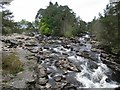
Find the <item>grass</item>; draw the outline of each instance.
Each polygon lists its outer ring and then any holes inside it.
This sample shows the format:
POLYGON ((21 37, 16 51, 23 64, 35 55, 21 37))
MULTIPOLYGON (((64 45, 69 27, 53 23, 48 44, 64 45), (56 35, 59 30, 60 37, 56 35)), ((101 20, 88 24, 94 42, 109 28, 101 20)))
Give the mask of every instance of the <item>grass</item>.
POLYGON ((2 62, 2 66, 3 72, 8 72, 12 74, 15 74, 23 70, 23 65, 21 61, 20 62, 18 55, 17 57, 15 53, 11 53, 11 54, 4 56, 3 55, 2 62))

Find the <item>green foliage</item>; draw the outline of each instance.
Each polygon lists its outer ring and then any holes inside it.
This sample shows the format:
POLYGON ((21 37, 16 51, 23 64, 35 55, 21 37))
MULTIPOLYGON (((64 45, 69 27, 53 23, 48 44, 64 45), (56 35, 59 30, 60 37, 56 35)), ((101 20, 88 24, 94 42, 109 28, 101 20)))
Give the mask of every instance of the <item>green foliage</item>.
POLYGON ((28 33, 33 32, 35 29, 35 24, 33 21, 32 23, 28 21, 24 20, 22 20, 19 22, 15 22, 13 21, 13 17, 14 17, 11 11, 5 8, 5 6, 5 5, 9 5, 11 3, 7 2, 2 2, 2 5, 0 5, 1 8, 4 8, 2 11, 1 13, 0 11, 0 15, 2 13, 2 21, 1 19, 2 23, 2 34, 5 35, 15 33, 24 33, 22 32, 28 33))
POLYGON ((65 37, 71 37, 73 35, 72 31, 66 31, 64 34, 65 37))
POLYGON ((57 2, 54 4, 51 2, 50 2, 48 7, 45 9, 40 9, 37 14, 36 17, 36 22, 39 26, 40 31, 39 29, 39 31, 43 34, 51 35, 56 36, 65 36, 70 37, 70 36, 78 34, 79 33, 77 32, 82 33, 80 32, 81 30, 81 29, 85 28, 85 25, 81 24, 83 25, 79 24, 80 23, 82 22, 79 22, 83 20, 78 20, 76 17, 74 12, 67 6, 61 6, 61 5, 59 6, 57 2))
POLYGON ((33 21, 32 23, 23 19, 21 21, 16 23, 17 28, 20 30, 21 30, 21 32, 29 33, 34 31, 35 30, 35 26, 33 21))
POLYGON ((13 17, 14 17, 11 11, 5 8, 5 5, 9 5, 11 3, 7 2, 2 2, 2 6, 0 7, 4 8, 1 13, 2 13, 2 21, 1 19, 2 23, 2 34, 5 35, 15 33, 21 33, 21 31, 18 26, 17 24, 18 23, 13 21, 13 17))
POLYGON ((15 53, 8 55, 4 57, 2 57, 2 68, 4 72, 7 71, 10 73, 15 74, 23 70, 23 65, 20 61, 18 57, 17 57, 15 53))
POLYGON ((39 31, 40 29, 41 34, 43 34, 47 36, 51 35, 51 31, 46 23, 42 23, 41 21, 41 25, 39 31))
POLYGON ((12 33, 12 29, 14 26, 13 19, 12 21, 13 16, 11 12, 8 10, 4 10, 6 11, 2 11, 2 34, 11 34, 12 33))
POLYGON ((100 15, 100 18, 99 19, 94 21, 93 23, 92 21, 92 29, 91 29, 94 34, 96 37, 96 39, 100 41, 105 46, 107 46, 107 50, 115 54, 118 54, 120 51, 120 41, 119 43, 120 39, 120 30, 119 25, 120 27, 119 23, 120 25, 120 10, 119 5, 120 7, 120 2, 117 3, 113 5, 111 4, 112 5, 107 5, 106 10, 104 12, 104 16, 100 15))

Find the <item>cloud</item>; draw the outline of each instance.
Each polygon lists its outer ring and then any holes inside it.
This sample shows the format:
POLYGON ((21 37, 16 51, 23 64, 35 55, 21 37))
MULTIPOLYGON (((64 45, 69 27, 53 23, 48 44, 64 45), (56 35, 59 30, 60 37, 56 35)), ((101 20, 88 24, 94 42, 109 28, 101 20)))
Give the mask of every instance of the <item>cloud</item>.
POLYGON ((108 3, 108 0, 14 0, 11 4, 10 9, 13 13, 15 17, 14 16, 15 21, 20 21, 21 19, 25 19, 29 21, 34 21, 35 15, 36 15, 38 10, 41 8, 45 8, 49 5, 49 1, 52 1, 54 3, 57 1, 59 5, 67 5, 75 12, 77 16, 80 16, 83 20, 87 21, 91 21, 94 17, 95 16, 97 16, 99 12, 102 12, 104 8, 105 8, 108 3))

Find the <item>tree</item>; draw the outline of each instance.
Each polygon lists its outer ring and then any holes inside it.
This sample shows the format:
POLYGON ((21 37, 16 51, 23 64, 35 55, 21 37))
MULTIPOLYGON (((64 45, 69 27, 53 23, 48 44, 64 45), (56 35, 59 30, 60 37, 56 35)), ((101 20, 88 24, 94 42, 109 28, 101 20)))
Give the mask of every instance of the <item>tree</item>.
POLYGON ((43 32, 47 30, 42 30, 47 28, 49 33, 49 34, 46 35, 60 36, 64 36, 69 37, 75 35, 79 32, 81 32, 78 30, 82 30, 79 28, 83 28, 84 31, 85 23, 82 21, 79 22, 82 24, 78 25, 78 23, 79 23, 74 12, 67 6, 64 6, 58 5, 57 1, 54 5, 52 2, 50 2, 48 7, 45 9, 40 9, 37 14, 36 17, 36 22, 38 26, 39 24, 39 30, 42 34, 46 34, 43 32))
POLYGON ((13 17, 12 12, 8 11, 10 10, 5 9, 5 5, 9 5, 10 3, 11 2, 2 1, 4 2, 0 2, 0 6, 2 9, 2 34, 8 34, 12 33, 12 29, 14 26, 14 24, 12 19, 13 17))
POLYGON ((23 32, 29 33, 34 31, 35 30, 35 26, 33 21, 32 23, 28 21, 27 21, 24 19, 20 20, 22 21, 16 23, 20 30, 23 32))
POLYGON ((107 5, 105 10, 104 11, 104 15, 100 15, 100 18, 98 20, 94 21, 94 23, 92 26, 93 33, 96 35, 97 41, 98 39, 101 43, 102 41, 102 44, 108 48, 105 49, 108 49, 106 50, 115 54, 118 54, 120 51, 120 41, 119 43, 120 39, 120 30, 119 25, 120 27, 119 23, 120 25, 120 2, 118 2, 114 4, 115 5, 111 4, 107 5))

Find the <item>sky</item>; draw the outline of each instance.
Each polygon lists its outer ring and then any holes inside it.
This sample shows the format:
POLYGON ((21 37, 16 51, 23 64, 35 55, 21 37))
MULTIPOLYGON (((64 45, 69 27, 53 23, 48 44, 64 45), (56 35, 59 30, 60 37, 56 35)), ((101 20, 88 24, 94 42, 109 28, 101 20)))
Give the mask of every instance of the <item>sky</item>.
POLYGON ((103 13, 103 11, 106 7, 106 6, 109 2, 109 0, 14 0, 11 2, 11 6, 10 4, 9 9, 13 12, 14 18, 15 21, 19 21, 23 19, 27 20, 28 21, 34 21, 35 19, 35 15, 36 17, 37 12, 40 8, 44 8, 44 9, 48 6, 50 1, 54 3, 57 2, 58 2, 59 5, 68 5, 70 9, 72 9, 76 14, 76 16, 80 16, 81 19, 87 22, 93 21, 92 20, 95 16, 98 17, 99 12, 102 13, 103 13))

